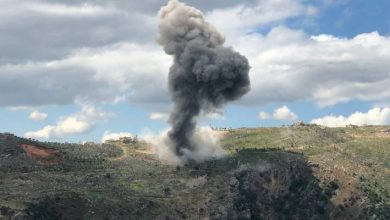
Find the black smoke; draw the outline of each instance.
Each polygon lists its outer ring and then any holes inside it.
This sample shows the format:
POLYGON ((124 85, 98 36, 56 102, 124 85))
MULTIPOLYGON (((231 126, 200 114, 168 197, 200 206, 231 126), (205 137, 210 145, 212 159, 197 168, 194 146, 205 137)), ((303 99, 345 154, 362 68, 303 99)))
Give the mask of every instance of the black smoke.
POLYGON ((223 46, 225 40, 222 34, 218 32, 215 28, 205 21, 200 11, 176 0, 170 0, 168 5, 163 7, 160 11, 160 16, 159 35, 158 42, 163 46, 166 53, 173 56, 174 62, 170 69, 169 76, 169 89, 174 105, 169 121, 172 127, 168 135, 174 146, 175 154, 179 156, 183 156, 185 150, 194 151, 197 143, 193 143, 192 138, 196 125, 196 118, 202 110, 208 112, 223 107, 227 102, 237 100, 250 90, 250 86, 249 71, 250 67, 246 58, 231 48, 223 46))

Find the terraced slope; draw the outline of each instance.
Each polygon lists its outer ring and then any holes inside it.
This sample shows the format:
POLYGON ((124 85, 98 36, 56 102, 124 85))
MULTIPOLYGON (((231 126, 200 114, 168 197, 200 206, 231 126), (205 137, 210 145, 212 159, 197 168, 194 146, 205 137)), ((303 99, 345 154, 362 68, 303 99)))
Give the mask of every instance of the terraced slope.
POLYGON ((191 163, 183 167, 175 167, 163 164, 150 153, 148 144, 140 142, 114 142, 103 145, 87 145, 52 143, 42 143, 4 134, 0 135, 0 204, 1 218, 8 219, 16 215, 29 219, 214 219, 390 219, 390 135, 387 127, 340 128, 332 129, 315 126, 297 126, 299 127, 239 129, 224 131, 224 137, 221 144, 230 153, 225 158, 198 163, 191 163), (35 156, 27 151, 24 144, 45 152, 55 152, 55 159, 48 163, 42 163, 42 158, 35 156))

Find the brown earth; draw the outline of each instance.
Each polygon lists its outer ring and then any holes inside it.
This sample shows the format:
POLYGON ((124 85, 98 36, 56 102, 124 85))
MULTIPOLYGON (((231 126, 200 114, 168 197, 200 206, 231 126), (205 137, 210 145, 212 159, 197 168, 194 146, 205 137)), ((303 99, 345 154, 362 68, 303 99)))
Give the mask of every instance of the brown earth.
POLYGON ((59 151, 57 150, 46 148, 41 147, 33 145, 27 144, 21 144, 20 147, 25 151, 27 155, 36 159, 37 159, 38 164, 43 165, 53 165, 58 163, 58 161, 59 151))
POLYGON ((55 157, 59 155, 59 151, 57 150, 45 148, 40 147, 32 145, 26 144, 21 144, 20 147, 26 152, 28 156, 39 158, 50 158, 55 157))

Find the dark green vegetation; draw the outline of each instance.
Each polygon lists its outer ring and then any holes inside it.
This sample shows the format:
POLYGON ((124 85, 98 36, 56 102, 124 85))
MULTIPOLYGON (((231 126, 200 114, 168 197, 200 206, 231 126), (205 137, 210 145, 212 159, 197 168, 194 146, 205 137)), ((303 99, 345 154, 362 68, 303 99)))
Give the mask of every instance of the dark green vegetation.
POLYGON ((80 145, 74 144, 42 143, 0 133, 0 210, 1 218, 8 219, 15 215, 29 219, 209 219, 390 219, 390 133, 387 127, 338 128, 332 129, 315 126, 298 126, 289 128, 271 128, 239 129, 223 131, 222 145, 228 152, 228 157, 197 163, 191 163, 183 167, 173 167, 159 162, 150 151, 147 144, 138 141, 124 140, 102 145, 94 144, 80 145))

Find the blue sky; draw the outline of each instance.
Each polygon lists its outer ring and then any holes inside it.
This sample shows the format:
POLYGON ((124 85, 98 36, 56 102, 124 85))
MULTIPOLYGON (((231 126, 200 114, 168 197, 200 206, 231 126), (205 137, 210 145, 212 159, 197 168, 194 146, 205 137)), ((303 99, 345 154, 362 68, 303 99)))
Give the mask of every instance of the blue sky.
POLYGON ((388 35, 390 28, 390 18, 388 15, 388 10, 390 7, 390 2, 385 0, 375 0, 371 1, 361 0, 355 0, 353 1, 333 1, 337 3, 328 5, 323 11, 319 13, 318 22, 317 21, 318 27, 309 28, 306 30, 310 33, 315 34, 328 33, 337 36, 350 38, 362 33, 377 31, 382 35, 388 35))
MULTIPOLYGON (((138 136, 149 131, 158 132, 170 127, 166 122, 171 104, 166 84, 171 59, 156 42, 158 19, 157 14, 164 1, 119 1, 112 3, 101 1, 31 1, 25 0, 18 3, 6 0, 0 3, 0 8, 10 8, 0 12, 0 131, 43 140, 80 142, 89 140, 100 141, 104 134, 124 132, 138 136)), ((390 118, 390 63, 385 61, 390 60, 390 15, 390 2, 383 0, 351 0, 305 1, 295 0, 263 1, 248 0, 244 1, 215 1, 212 5, 205 1, 186 1, 192 5, 202 10, 206 20, 215 25, 227 38, 226 44, 248 57, 251 65, 251 92, 242 99, 210 114, 202 114, 198 120, 201 125, 210 125, 214 127, 242 127, 279 126, 299 120, 318 123, 329 126, 342 126, 346 124, 390 124, 390 118)))

